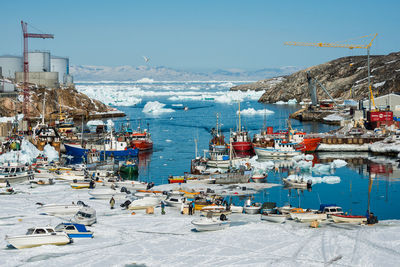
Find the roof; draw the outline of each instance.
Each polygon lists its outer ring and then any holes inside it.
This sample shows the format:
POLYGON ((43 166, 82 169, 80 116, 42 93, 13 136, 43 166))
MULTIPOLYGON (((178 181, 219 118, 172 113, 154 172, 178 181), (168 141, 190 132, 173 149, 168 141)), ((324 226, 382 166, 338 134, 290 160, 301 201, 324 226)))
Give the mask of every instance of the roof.
POLYGON ((86 225, 74 223, 62 223, 62 225, 74 225, 79 232, 87 232, 87 230, 85 226, 86 225))

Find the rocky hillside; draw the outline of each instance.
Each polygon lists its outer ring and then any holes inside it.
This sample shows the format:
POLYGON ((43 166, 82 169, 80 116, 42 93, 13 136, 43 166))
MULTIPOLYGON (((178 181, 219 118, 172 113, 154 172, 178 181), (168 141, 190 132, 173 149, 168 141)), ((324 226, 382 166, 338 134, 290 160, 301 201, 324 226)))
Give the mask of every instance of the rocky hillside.
MULTIPOLYGON (((367 60, 367 56, 352 56, 341 58, 319 65, 308 68, 297 72, 291 75, 277 78, 262 80, 255 83, 236 86, 231 88, 231 90, 267 90, 258 101, 263 102, 274 103, 278 101, 287 101, 294 98, 299 102, 305 99, 310 99, 306 74, 307 70, 315 78, 320 81, 334 98, 339 99, 345 99, 352 98, 358 100, 368 97, 367 60)), ((371 56, 370 60, 371 64, 371 78, 372 88, 375 96, 382 95, 392 92, 400 92, 400 51, 387 55, 371 56)), ((328 98, 321 88, 318 88, 318 95, 320 99, 326 99, 328 98)))
MULTIPOLYGON (((61 98, 62 111, 74 117, 89 116, 87 115, 99 112, 107 112, 110 108, 99 101, 90 98, 84 94, 79 92, 74 88, 52 89, 39 88, 31 90, 31 104, 29 107, 29 111, 32 117, 39 117, 42 111, 43 97, 44 92, 46 92, 46 119, 48 119, 59 112, 59 108, 58 99, 61 98)), ((17 99, 6 97, 0 98, 0 116, 3 117, 3 116, 7 117, 14 116, 16 112, 21 113, 22 111, 22 102, 19 101, 23 99, 21 94, 17 99)))

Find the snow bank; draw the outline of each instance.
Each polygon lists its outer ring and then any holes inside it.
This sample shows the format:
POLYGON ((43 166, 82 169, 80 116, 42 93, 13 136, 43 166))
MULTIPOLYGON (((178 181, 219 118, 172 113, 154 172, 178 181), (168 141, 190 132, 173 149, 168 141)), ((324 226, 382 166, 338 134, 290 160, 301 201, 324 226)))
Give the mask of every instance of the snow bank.
POLYGON ((164 108, 165 104, 161 103, 157 101, 149 101, 151 102, 147 102, 142 111, 143 113, 147 113, 156 115, 166 113, 170 113, 175 111, 172 109, 164 108))
POLYGON ((87 126, 91 126, 104 125, 104 122, 101 120, 91 120, 87 122, 87 126))
POLYGON ((47 158, 49 162, 53 161, 57 161, 59 158, 59 154, 55 149, 54 147, 49 144, 46 144, 43 151, 44 156, 47 157, 47 158))
POLYGON ((340 121, 344 120, 344 118, 336 114, 331 114, 323 118, 326 121, 340 121))
MULTIPOLYGON (((256 110, 253 108, 247 108, 249 109, 245 109, 240 112, 242 116, 243 115, 247 116, 258 115, 262 115, 267 114, 265 115, 273 114, 274 112, 270 110, 267 109, 263 110, 256 110)), ((237 115, 239 112, 240 111, 237 111, 237 115)))

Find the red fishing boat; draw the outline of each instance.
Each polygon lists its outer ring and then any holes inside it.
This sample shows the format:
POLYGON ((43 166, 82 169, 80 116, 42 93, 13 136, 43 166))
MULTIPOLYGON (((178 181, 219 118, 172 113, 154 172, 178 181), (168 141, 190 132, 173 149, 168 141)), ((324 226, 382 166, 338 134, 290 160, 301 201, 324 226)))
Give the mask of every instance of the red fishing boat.
POLYGON ((151 139, 150 133, 146 132, 148 131, 144 131, 142 132, 135 132, 130 135, 130 145, 137 148, 141 151, 151 150, 153 147, 153 142, 151 139))
POLYGON ((242 131, 241 127, 240 106, 240 101, 239 103, 238 114, 239 118, 239 122, 237 131, 231 133, 231 140, 232 146, 235 152, 239 153, 244 152, 249 152, 254 153, 252 144, 251 139, 247 131, 242 131))

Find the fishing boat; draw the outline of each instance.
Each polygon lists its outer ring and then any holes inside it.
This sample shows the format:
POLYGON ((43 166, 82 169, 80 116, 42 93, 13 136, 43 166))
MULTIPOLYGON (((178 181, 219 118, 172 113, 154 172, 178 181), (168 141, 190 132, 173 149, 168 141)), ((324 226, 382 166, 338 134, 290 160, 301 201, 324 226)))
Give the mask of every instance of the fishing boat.
POLYGON ((220 217, 215 217, 211 215, 213 214, 210 214, 205 217, 201 217, 200 219, 196 219, 191 222, 195 227, 197 231, 212 231, 221 230, 226 228, 230 226, 230 222, 223 213, 220 217))
POLYGON ((4 163, 0 168, 0 182, 3 183, 7 183, 7 180, 10 184, 14 183, 17 183, 26 181, 34 177, 34 173, 31 169, 30 171, 28 166, 20 164, 21 163, 12 163, 8 162, 10 163, 4 163))
POLYGON ((292 143, 287 141, 283 139, 269 139, 271 140, 266 140, 262 143, 259 143, 253 144, 254 150, 256 154, 259 158, 288 158, 303 154, 302 153, 301 150, 295 150, 297 149, 295 145, 298 143, 292 143))
POLYGON ((72 242, 71 238, 67 234, 63 232, 57 232, 51 227, 36 227, 32 228, 29 228, 26 234, 24 235, 10 236, 6 236, 5 239, 10 245, 18 249, 35 247, 45 245, 65 245, 72 242))
POLYGON ((363 224, 367 223, 367 217, 363 216, 346 215, 332 214, 331 217, 335 223, 344 223, 359 224, 363 224))
POLYGON ((64 145, 66 150, 66 154, 79 158, 86 157, 89 151, 99 151, 101 156, 104 158, 104 153, 106 157, 122 158, 133 157, 138 156, 139 149, 135 148, 129 148, 126 141, 118 141, 116 137, 111 133, 103 139, 101 139, 96 142, 83 144, 79 143, 65 143, 64 145))
POLYGON ((221 129, 221 124, 220 126, 218 119, 219 119, 219 115, 217 112, 216 117, 216 128, 212 128, 211 131, 211 135, 212 137, 209 143, 209 150, 221 153, 225 153, 226 154, 228 150, 228 146, 225 141, 225 136, 222 134, 221 129))
POLYGON ((184 176, 174 176, 170 175, 168 178, 168 183, 185 183, 186 181, 184 176))
POLYGON ((92 224, 96 223, 97 219, 96 216, 96 212, 93 208, 85 206, 84 206, 75 214, 72 220, 72 221, 76 223, 81 224, 88 226, 92 225, 92 224))
POLYGON ((281 214, 261 214, 261 220, 263 220, 275 223, 284 223, 286 221, 287 217, 287 215, 281 214))
POLYGON ((137 160, 131 159, 127 159, 120 167, 120 172, 123 173, 130 175, 134 174, 138 174, 138 167, 137 160))
POLYGON ((140 150, 140 151, 144 151, 151 150, 153 147, 153 141, 152 141, 150 133, 145 129, 144 131, 141 131, 139 127, 138 132, 135 132, 130 135, 129 134, 130 146, 133 147, 134 147, 140 150))
POLYGON ((86 229, 85 225, 81 224, 71 223, 61 223, 55 227, 55 230, 58 232, 63 232, 67 234, 69 238, 93 238, 93 232, 86 229))
POLYGON ((52 204, 48 204, 38 207, 38 210, 40 214, 54 215, 58 216, 59 215, 73 215, 77 213, 77 212, 84 206, 80 204, 82 203, 78 201, 79 204, 52 204))
POLYGON ((243 152, 252 152, 253 148, 250 136, 248 132, 247 131, 243 131, 241 124, 240 107, 240 101, 238 104, 238 126, 237 131, 231 132, 231 143, 234 150, 234 151, 238 153, 243 152))

